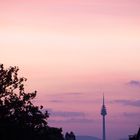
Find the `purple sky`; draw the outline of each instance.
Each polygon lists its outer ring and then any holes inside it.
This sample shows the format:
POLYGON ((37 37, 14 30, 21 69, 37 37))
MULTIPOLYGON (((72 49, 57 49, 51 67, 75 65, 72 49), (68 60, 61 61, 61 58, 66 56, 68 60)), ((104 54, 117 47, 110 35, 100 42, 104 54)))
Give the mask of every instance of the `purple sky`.
POLYGON ((0 0, 0 61, 7 66, 20 66, 20 74, 28 78, 26 85, 28 91, 38 90, 38 96, 34 103, 44 105, 44 107, 50 111, 49 125, 63 127, 64 132, 73 130, 77 135, 88 135, 102 137, 102 119, 100 113, 102 101, 102 95, 104 91, 108 113, 106 122, 107 124, 107 138, 111 140, 118 140, 121 138, 128 138, 128 135, 135 133, 140 125, 140 64, 140 1, 138 0, 33 0, 0 0))

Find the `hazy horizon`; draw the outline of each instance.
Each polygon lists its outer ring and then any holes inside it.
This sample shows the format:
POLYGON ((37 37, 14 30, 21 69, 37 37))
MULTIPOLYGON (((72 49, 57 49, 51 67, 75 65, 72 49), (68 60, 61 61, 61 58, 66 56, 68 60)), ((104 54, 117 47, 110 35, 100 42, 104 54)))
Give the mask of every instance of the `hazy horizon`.
POLYGON ((49 125, 53 126, 62 127, 64 132, 67 131, 74 131, 76 135, 87 135, 102 138, 102 118, 100 114, 102 102, 102 96, 104 91, 107 110, 108 114, 106 118, 107 135, 107 139, 114 140, 118 140, 122 138, 128 138, 128 135, 136 133, 140 124, 139 118, 140 118, 140 38, 140 0, 85 0, 28 0, 0 0, 0 62, 4 64, 6 67, 13 66, 19 66, 20 70, 20 74, 28 79, 26 86, 27 91, 31 91, 38 90, 37 99, 33 102, 37 104, 41 104, 50 111, 49 125))

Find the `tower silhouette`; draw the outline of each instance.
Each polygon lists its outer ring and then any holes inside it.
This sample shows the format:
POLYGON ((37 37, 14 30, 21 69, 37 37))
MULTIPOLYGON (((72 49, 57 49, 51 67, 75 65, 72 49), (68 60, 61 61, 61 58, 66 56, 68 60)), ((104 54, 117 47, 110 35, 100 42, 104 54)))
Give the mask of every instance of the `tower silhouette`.
POLYGON ((105 120, 105 116, 107 115, 107 111, 105 106, 104 95, 103 96, 103 102, 101 112, 102 117, 103 115, 103 133, 102 140, 106 140, 106 133, 105 120))

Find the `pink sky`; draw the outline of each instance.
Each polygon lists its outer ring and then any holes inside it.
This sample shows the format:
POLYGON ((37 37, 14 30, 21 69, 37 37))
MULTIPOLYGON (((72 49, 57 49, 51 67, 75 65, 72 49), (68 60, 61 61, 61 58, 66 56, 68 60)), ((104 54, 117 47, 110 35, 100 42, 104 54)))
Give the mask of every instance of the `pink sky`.
POLYGON ((100 111, 102 100, 102 93, 105 93, 108 114, 107 119, 107 137, 111 140, 118 140, 136 132, 140 123, 139 121, 140 113, 140 55, 140 4, 140 0, 66 0, 0 0, 0 61, 7 66, 14 65, 19 66, 22 75, 28 78, 28 82, 26 86, 29 91, 36 90, 38 91, 38 97, 35 102, 38 104, 42 104, 52 112, 52 115, 49 120, 51 125, 61 127, 63 127, 64 132, 73 130, 77 135, 90 135, 100 137, 102 136, 100 111))

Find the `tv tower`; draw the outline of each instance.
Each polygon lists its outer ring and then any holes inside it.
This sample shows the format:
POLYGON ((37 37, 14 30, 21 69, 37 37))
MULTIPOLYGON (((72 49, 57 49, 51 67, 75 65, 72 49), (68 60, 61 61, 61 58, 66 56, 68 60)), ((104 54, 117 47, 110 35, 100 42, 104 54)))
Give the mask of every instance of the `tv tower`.
POLYGON ((101 115, 103 116, 103 133, 102 140, 106 140, 106 133, 105 120, 105 116, 107 115, 107 111, 105 106, 104 95, 103 93, 103 103, 101 111, 101 115))

